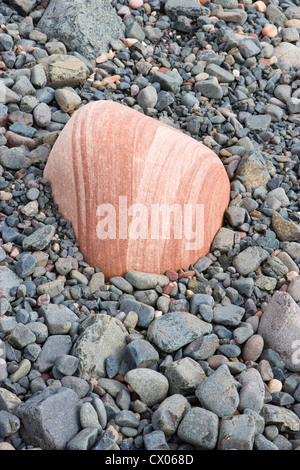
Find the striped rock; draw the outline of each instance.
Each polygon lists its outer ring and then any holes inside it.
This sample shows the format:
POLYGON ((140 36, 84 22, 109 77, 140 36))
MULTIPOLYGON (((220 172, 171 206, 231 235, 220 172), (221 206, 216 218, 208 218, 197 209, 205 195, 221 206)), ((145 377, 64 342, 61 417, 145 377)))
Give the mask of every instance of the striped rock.
POLYGON ((130 270, 157 273, 162 273, 169 269, 187 268, 209 252, 213 238, 222 225, 224 212, 229 202, 230 184, 223 165, 215 153, 194 139, 175 129, 126 106, 110 101, 98 101, 82 107, 74 113, 54 144, 43 175, 51 182, 54 200, 58 204, 60 213, 72 223, 82 253, 89 264, 100 268, 107 278, 124 274, 130 270))

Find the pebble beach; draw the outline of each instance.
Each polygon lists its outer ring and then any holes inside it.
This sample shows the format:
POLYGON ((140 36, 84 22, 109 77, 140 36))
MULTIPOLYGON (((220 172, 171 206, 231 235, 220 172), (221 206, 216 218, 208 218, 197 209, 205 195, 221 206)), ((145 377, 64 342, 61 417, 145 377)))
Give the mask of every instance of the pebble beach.
POLYGON ((0 450, 93 450, 118 451, 115 456, 140 455, 142 451, 187 453, 200 450, 261 450, 300 451, 300 81, 300 2, 296 0, 118 0, 73 0, 69 19, 60 24, 48 13, 51 3, 60 13, 70 1, 0 0, 0 450), (177 271, 171 264, 165 273, 149 273, 130 270, 126 274, 106 279, 101 267, 86 263, 70 221, 61 215, 43 171, 54 144, 75 111, 96 100, 112 100, 179 130, 210 148, 221 159, 230 181, 230 201, 224 215, 224 222, 214 239, 209 253, 177 271), (91 37, 94 23, 100 28, 95 37, 91 37), (99 43, 97 54, 92 42, 99 43))

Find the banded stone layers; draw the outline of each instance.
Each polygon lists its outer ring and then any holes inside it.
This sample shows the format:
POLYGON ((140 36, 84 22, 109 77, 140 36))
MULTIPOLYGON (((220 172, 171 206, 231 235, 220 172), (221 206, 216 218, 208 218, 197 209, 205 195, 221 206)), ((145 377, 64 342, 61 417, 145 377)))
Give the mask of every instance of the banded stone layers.
POLYGON ((77 110, 61 133, 52 150, 45 168, 45 177, 51 182, 54 200, 58 204, 60 213, 72 223, 83 254, 87 262, 100 268, 107 278, 133 270, 162 273, 169 269, 187 268, 209 252, 211 243, 216 233, 222 225, 224 212, 228 204, 230 192, 229 180, 222 164, 216 154, 196 140, 169 126, 123 105, 110 101, 96 101, 77 110))

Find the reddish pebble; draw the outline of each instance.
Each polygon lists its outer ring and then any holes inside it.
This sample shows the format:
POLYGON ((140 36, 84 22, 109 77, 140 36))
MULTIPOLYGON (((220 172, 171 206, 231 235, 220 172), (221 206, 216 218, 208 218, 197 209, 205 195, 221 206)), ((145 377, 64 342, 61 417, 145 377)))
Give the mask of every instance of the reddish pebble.
POLYGON ((18 249, 16 248, 15 248, 11 251, 10 256, 12 258, 16 258, 20 253, 18 249))
POLYGON ((190 277, 195 275, 195 271, 191 270, 189 271, 187 271, 179 273, 178 277, 179 279, 184 278, 190 277))
POLYGON ((288 288, 288 286, 289 285, 285 284, 281 286, 279 290, 282 291, 286 292, 288 288))
POLYGON ((263 28, 262 33, 262 35, 265 36, 269 37, 271 39, 275 37, 278 33, 278 31, 275 25, 269 24, 268 24, 263 28))
POLYGON ((45 372, 41 374, 41 376, 42 380, 46 383, 51 377, 49 373, 45 372))
POLYGON ((274 56, 269 59, 261 58, 259 59, 259 63, 263 63, 264 65, 269 66, 277 62, 277 58, 274 56))
POLYGON ((158 69, 158 72, 163 73, 165 73, 169 71, 170 70, 166 67, 162 67, 158 69))
POLYGON ((163 293, 168 295, 172 290, 173 288, 176 284, 176 282, 173 282, 169 284, 163 288, 163 293))
POLYGON ((165 275, 171 280, 169 281, 174 281, 178 279, 178 274, 177 272, 172 270, 169 270, 165 272, 165 275))
POLYGON ((263 13, 266 11, 266 4, 262 1, 259 0, 259 1, 254 2, 252 6, 254 6, 258 12, 263 13))
POLYGON ((131 48, 129 47, 131 47, 138 42, 138 40, 134 38, 120 38, 120 40, 124 43, 125 47, 131 48))
POLYGON ((238 232, 240 236, 241 239, 245 238, 247 235, 245 232, 238 232))
POLYGON ((114 377, 114 380, 116 380, 120 382, 125 382, 124 375, 118 374, 114 377))

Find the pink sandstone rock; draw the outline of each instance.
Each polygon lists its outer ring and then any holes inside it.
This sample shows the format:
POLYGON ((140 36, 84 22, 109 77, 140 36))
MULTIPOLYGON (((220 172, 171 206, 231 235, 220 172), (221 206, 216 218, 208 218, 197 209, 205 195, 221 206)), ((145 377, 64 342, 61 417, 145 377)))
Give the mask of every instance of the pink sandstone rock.
POLYGON ((158 273, 164 273, 167 269, 177 270, 188 267, 209 252, 213 238, 222 225, 224 212, 229 203, 230 185, 226 172, 218 156, 204 145, 184 133, 128 107, 111 101, 98 101, 84 106, 75 112, 55 142, 45 168, 44 175, 51 182, 54 199, 62 216, 71 222, 80 245, 80 250, 89 264, 100 268, 107 278, 117 275, 123 275, 130 270, 158 273), (164 214, 160 219, 159 210, 164 214))

